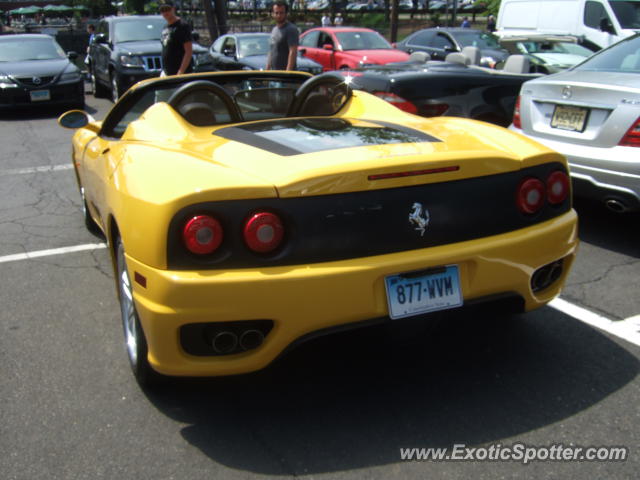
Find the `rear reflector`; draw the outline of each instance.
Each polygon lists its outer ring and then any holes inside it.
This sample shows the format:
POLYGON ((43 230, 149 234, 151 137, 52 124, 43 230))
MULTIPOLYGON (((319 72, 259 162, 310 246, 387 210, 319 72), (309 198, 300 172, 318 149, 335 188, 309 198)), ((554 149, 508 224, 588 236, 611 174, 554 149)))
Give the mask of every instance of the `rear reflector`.
POLYGON ((375 92, 374 95, 384 100, 398 108, 404 111, 409 113, 416 114, 418 111, 417 107, 411 102, 393 93, 389 92, 375 92))
POLYGON ((521 129, 521 124, 520 105, 520 101, 521 97, 519 96, 518 95, 514 109, 513 117, 512 122, 514 127, 521 129))
POLYGON ((434 117, 443 115, 447 112, 449 108, 449 104, 439 103, 433 104, 426 104, 421 107, 421 116, 430 117, 434 117))
POLYGON ((273 251, 281 244, 284 234, 284 227, 279 217, 273 213, 267 212, 253 214, 246 222, 243 233, 246 245, 253 251, 260 253, 267 253, 273 251))
POLYGON ((640 147, 640 116, 636 121, 626 133, 619 143, 620 146, 640 147))
POLYGON ((518 188, 516 196, 516 203, 518 208, 522 213, 529 214, 537 213, 544 204, 545 200, 545 187, 542 181, 536 178, 528 177, 521 182, 518 188))
POLYGON ((549 175, 546 185, 547 193, 547 198, 550 204, 557 205, 563 202, 569 194, 570 188, 569 176, 564 171, 555 171, 549 175))
POLYGON ((190 252, 201 255, 213 253, 219 247, 223 239, 223 229, 219 222, 214 218, 207 215, 199 215, 193 217, 187 221, 183 229, 183 240, 186 247, 190 252))

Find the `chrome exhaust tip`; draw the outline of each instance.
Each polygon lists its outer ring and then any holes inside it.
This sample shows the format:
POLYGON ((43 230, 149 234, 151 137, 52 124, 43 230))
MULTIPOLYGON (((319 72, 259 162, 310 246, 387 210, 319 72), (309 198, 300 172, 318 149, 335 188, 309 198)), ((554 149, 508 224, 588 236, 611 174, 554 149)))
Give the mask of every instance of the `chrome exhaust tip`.
POLYGON ((608 209, 617 213, 623 213, 627 211, 628 209, 627 205, 623 202, 617 199, 613 198, 610 198, 605 200, 605 205, 608 209))
POLYGON ((264 334, 260 330, 254 329, 250 329, 244 331, 241 335, 239 341, 239 345, 243 350, 247 350, 254 349, 258 347, 263 343, 264 339, 264 334))
POLYGON ((216 353, 221 354, 227 354, 233 352, 237 348, 238 344, 238 338, 236 334, 230 331, 221 331, 216 334, 212 339, 211 343, 213 348, 216 353))

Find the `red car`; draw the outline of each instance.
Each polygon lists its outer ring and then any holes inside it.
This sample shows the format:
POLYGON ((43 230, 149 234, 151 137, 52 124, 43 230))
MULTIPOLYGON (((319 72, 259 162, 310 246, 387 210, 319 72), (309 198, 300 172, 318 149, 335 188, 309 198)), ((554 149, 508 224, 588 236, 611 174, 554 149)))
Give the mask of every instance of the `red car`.
POLYGON ((310 29, 304 32, 300 37, 299 49, 304 56, 321 64, 324 71, 356 68, 368 65, 380 65, 392 62, 402 62, 408 60, 409 54, 392 47, 390 43, 376 31, 368 28, 348 27, 320 27, 310 29))

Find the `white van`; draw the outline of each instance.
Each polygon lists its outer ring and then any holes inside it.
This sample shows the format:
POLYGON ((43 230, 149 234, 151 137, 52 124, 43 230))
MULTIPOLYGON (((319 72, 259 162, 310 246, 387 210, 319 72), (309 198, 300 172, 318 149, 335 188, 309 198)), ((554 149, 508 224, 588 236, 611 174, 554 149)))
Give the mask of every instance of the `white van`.
POLYGON ((568 34, 581 37, 583 45, 593 50, 604 48, 615 42, 640 30, 640 0, 502 0, 497 19, 497 34, 501 36, 523 35, 535 33, 568 34))

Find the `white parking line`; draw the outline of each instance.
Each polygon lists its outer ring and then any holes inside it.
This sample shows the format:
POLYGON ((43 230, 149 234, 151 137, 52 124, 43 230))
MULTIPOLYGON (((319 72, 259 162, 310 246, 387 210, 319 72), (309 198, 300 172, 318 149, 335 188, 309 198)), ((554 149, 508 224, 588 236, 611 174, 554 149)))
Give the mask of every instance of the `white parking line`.
POLYGON ((613 321, 603 316, 597 314, 560 298, 556 298, 548 305, 574 318, 625 340, 640 347, 640 314, 621 321, 613 321))
POLYGON ((7 255, 0 257, 0 263, 4 263, 22 260, 26 260, 41 257, 57 255, 82 251, 106 248, 106 243, 97 243, 95 244, 87 244, 75 246, 29 252, 18 254, 7 255))
POLYGON ((0 176, 16 175, 37 173, 68 170, 73 168, 73 166, 70 162, 69 164, 52 165, 46 166, 33 167, 29 167, 14 169, 0 170, 0 176))
MULTIPOLYGON (((621 321, 614 321, 574 304, 560 298, 557 298, 549 303, 549 306, 578 320, 614 335, 640 347, 640 315, 636 315, 621 321)), ((107 245, 104 243, 96 243, 29 252, 18 254, 8 255, 0 257, 0 263, 4 263, 70 253, 91 250, 104 249, 107 245)))

